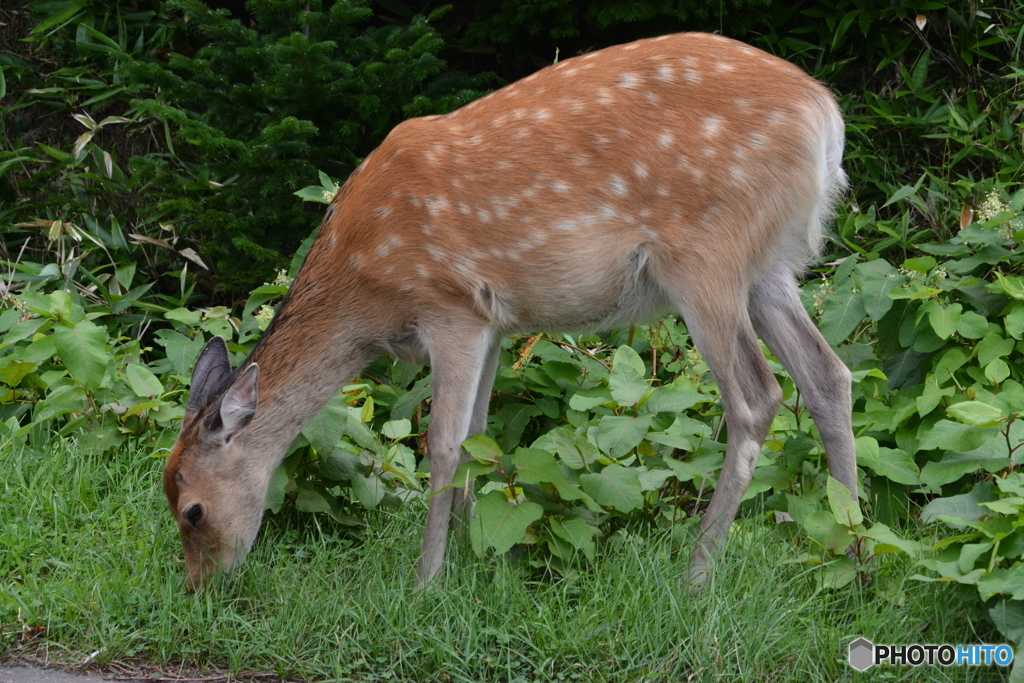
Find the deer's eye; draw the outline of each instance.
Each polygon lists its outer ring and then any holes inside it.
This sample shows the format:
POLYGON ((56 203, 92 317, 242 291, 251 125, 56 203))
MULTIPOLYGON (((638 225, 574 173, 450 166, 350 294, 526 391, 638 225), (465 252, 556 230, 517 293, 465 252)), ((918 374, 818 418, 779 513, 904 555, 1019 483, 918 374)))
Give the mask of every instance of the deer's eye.
POLYGON ((188 507, 185 511, 183 516, 190 525, 197 529, 203 517, 204 512, 201 504, 196 503, 188 507))

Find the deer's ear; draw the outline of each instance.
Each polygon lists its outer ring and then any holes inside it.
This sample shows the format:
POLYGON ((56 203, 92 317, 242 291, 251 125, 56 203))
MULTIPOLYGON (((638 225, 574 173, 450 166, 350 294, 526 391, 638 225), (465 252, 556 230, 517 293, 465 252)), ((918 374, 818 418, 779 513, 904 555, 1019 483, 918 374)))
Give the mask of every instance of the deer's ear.
POLYGON ((257 403, 257 384, 259 369, 257 363, 251 363, 220 397, 207 416, 204 423, 209 432, 218 436, 225 446, 247 427, 255 415, 257 403))
POLYGON ((215 335, 206 345, 197 359, 192 373, 190 394, 186 406, 186 412, 195 412, 207 403, 213 391, 217 389, 231 372, 226 344, 223 338, 215 335))

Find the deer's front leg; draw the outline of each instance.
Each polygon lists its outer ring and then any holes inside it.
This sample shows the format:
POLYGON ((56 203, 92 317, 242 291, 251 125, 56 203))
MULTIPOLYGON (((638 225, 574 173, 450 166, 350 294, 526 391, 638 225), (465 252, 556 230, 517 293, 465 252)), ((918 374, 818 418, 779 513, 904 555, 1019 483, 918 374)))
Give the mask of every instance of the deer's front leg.
POLYGON ((492 336, 486 326, 450 326, 428 334, 434 385, 428 434, 431 480, 431 493, 416 589, 424 588, 443 566, 447 537, 455 490, 451 487, 454 473, 460 463, 461 443, 468 437, 481 381, 481 375, 492 349, 492 336))

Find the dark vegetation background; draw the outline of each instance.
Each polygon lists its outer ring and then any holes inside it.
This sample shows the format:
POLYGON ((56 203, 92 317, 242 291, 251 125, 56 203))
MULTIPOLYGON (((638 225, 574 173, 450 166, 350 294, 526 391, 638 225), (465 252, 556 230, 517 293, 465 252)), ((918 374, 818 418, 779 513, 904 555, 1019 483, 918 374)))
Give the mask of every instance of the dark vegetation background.
MULTIPOLYGON (((122 231, 191 246, 211 268, 198 277, 196 293, 209 302, 233 304, 287 263, 300 242, 318 223, 320 212, 291 193, 316 182, 319 170, 340 181, 402 118, 449 110, 563 57, 669 31, 710 30, 755 44, 797 63, 832 85, 851 119, 849 167, 853 181, 852 204, 882 206, 892 188, 915 182, 927 168, 944 180, 1005 176, 1017 168, 1001 148, 1017 135, 1006 70, 1020 44, 991 34, 971 2, 831 2, 497 1, 455 3, 251 1, 247 2, 60 0, 33 2, 5 2, 0 51, 7 86, 3 104, 0 198, 6 251, 25 249, 38 260, 48 238, 36 227, 17 224, 61 218, 87 230, 91 220, 108 232, 112 216, 122 231), (110 115, 132 119, 102 127, 82 151, 107 151, 117 171, 111 179, 78 174, 87 165, 62 155, 86 129, 70 115, 85 111, 97 122, 110 115), (956 138, 926 112, 947 98, 980 115, 1002 146, 956 138), (928 21, 920 30, 914 20, 923 11, 928 21)), ((149 248, 154 291, 170 290, 185 259, 149 248)), ((941 233, 945 218, 933 207, 921 224, 941 233)))

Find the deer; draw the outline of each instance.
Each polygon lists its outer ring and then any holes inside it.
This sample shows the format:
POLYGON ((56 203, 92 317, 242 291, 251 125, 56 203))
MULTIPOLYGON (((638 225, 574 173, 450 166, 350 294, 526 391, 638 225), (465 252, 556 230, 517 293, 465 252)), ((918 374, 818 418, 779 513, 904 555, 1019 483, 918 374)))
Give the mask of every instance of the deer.
POLYGON ((565 59, 449 113, 405 120, 355 169, 329 205, 312 246, 268 329, 238 369, 232 371, 224 339, 213 337, 195 361, 179 436, 165 463, 162 484, 179 530, 190 591, 242 563, 258 535, 272 473, 303 426, 343 386, 381 354, 432 368, 433 387, 427 443, 431 493, 415 586, 429 586, 443 567, 449 529, 458 501, 452 475, 467 458, 462 441, 484 431, 502 339, 534 331, 605 331, 678 313, 717 383, 728 428, 725 460, 690 557, 689 579, 701 587, 725 541, 783 395, 758 342, 758 336, 792 376, 819 431, 831 475, 857 497, 856 457, 851 421, 851 373, 819 332, 798 298, 797 278, 818 258, 826 225, 848 183, 841 166, 845 132, 841 111, 829 90, 794 65, 738 41, 712 34, 684 33, 650 38, 565 59))

